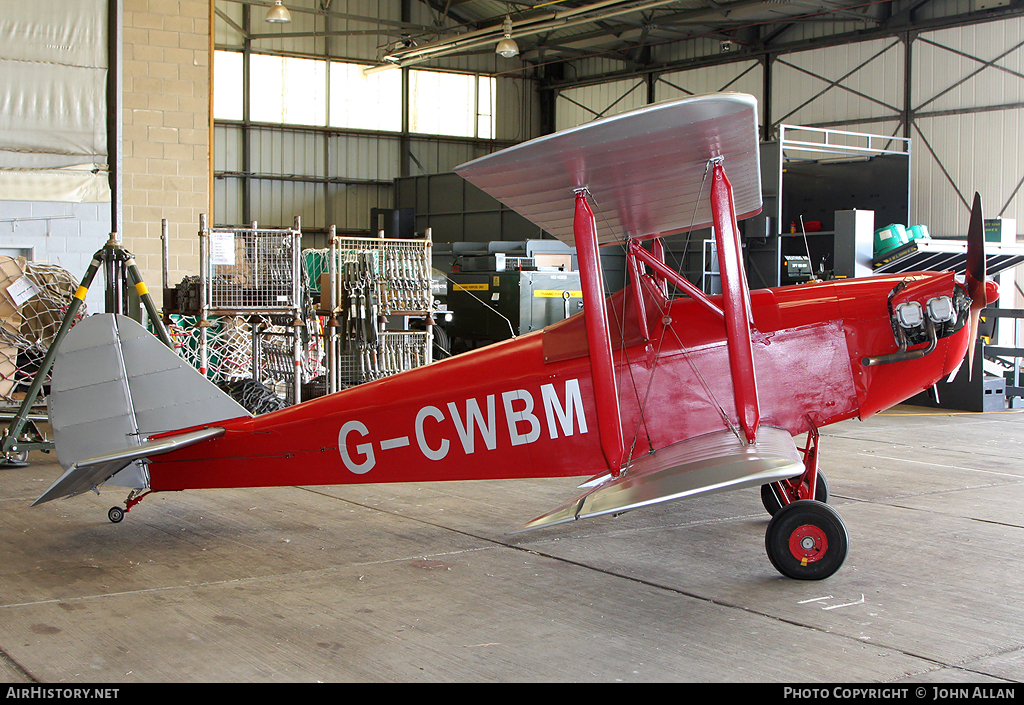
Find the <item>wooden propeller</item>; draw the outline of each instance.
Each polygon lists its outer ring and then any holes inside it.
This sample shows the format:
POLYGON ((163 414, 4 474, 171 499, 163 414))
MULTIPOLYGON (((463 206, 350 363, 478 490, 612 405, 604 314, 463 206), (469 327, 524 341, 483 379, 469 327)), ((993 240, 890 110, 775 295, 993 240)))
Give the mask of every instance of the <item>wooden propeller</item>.
POLYGON ((979 194, 975 192, 967 237, 967 250, 965 282, 968 293, 972 301, 970 307, 970 332, 968 352, 969 379, 973 378, 973 362, 981 310, 987 305, 986 286, 985 238, 981 199, 979 194))

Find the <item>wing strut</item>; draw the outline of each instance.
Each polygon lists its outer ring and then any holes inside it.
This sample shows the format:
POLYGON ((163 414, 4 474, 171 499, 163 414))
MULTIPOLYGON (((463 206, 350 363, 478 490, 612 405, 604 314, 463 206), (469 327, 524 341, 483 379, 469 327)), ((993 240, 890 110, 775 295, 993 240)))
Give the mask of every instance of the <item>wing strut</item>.
MULTIPOLYGON (((666 265, 662 259, 644 249, 635 238, 628 241, 628 259, 637 260, 649 266, 655 273, 655 277, 660 277, 662 282, 670 282, 675 286, 680 289, 718 318, 724 320, 725 313, 697 287, 666 265)), ((666 288, 668 284, 663 284, 666 288)))
POLYGON ((574 232, 584 305, 584 316, 589 349, 589 354, 602 451, 612 475, 618 477, 622 459, 624 443, 620 419, 620 410, 615 371, 613 362, 604 290, 598 247, 597 233, 594 215, 587 201, 587 189, 577 189, 574 220, 574 232))
POLYGON ((727 334, 729 359, 737 412, 748 443, 754 444, 760 419, 751 340, 751 320, 749 292, 743 268, 731 185, 719 158, 713 162, 713 173, 711 195, 713 219, 723 295, 723 309, 727 334))
MULTIPOLYGON (((652 253, 655 258, 663 264, 665 263, 665 248, 662 238, 658 237, 653 239, 652 244, 652 253)), ((667 299, 668 291, 667 282, 664 277, 655 275, 655 280, 663 294, 667 299)))

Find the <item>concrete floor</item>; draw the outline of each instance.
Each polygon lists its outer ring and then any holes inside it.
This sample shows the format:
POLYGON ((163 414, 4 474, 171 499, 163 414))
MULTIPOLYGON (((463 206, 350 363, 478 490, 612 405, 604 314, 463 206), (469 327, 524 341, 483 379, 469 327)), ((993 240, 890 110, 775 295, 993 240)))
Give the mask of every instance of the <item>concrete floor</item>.
POLYGON ((1024 413, 951 415, 905 406, 865 422, 845 422, 823 432, 822 466, 851 537, 850 555, 838 574, 821 583, 785 580, 771 567, 763 548, 767 520, 757 490, 742 490, 509 537, 504 533, 574 496, 574 482, 562 480, 298 488, 156 494, 142 502, 118 525, 108 523, 105 510, 125 498, 116 488, 30 509, 29 505, 61 472, 52 455, 35 454, 28 468, 0 470, 0 682, 74 683, 370 681, 684 681, 806 683, 999 683, 1024 681, 1024 413))

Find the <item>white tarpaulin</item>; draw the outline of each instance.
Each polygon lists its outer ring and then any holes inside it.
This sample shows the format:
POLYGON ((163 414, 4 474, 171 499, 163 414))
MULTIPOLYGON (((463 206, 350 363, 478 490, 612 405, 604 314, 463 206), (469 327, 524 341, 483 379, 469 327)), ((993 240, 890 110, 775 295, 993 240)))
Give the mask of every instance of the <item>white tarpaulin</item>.
POLYGON ((107 42, 107 0, 38 0, 34 2, 6 3, 0 21, 0 200, 94 202, 111 200, 107 174, 106 115, 107 42))

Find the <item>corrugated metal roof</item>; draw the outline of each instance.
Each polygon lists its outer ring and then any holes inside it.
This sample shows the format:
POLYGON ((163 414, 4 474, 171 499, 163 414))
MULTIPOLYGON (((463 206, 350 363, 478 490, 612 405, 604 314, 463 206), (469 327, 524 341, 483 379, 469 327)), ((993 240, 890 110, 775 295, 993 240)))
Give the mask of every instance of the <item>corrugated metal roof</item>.
MULTIPOLYGON (((839 23, 845 28, 870 28, 881 23, 899 2, 864 3, 860 0, 733 0, 724 3, 707 0, 587 0, 499 2, 495 0, 421 0, 411 5, 411 14, 404 22, 396 13, 397 4, 373 0, 335 4, 327 0, 286 0, 294 19, 291 27, 279 25, 251 30, 266 48, 288 51, 294 41, 315 37, 318 43, 325 37, 335 37, 363 53, 376 40, 376 56, 364 56, 367 60, 384 59, 404 67, 458 54, 493 52, 497 42, 503 38, 505 17, 512 21, 511 37, 518 43, 522 61, 536 62, 606 55, 635 59, 643 50, 699 36, 733 42, 738 46, 757 41, 776 27, 798 23, 839 23), (767 27, 760 32, 751 31, 758 26, 767 27)), ((218 40, 229 40, 238 33, 239 5, 250 5, 254 17, 265 11, 266 3, 250 3, 246 0, 217 0, 218 14, 222 21, 218 40)))

